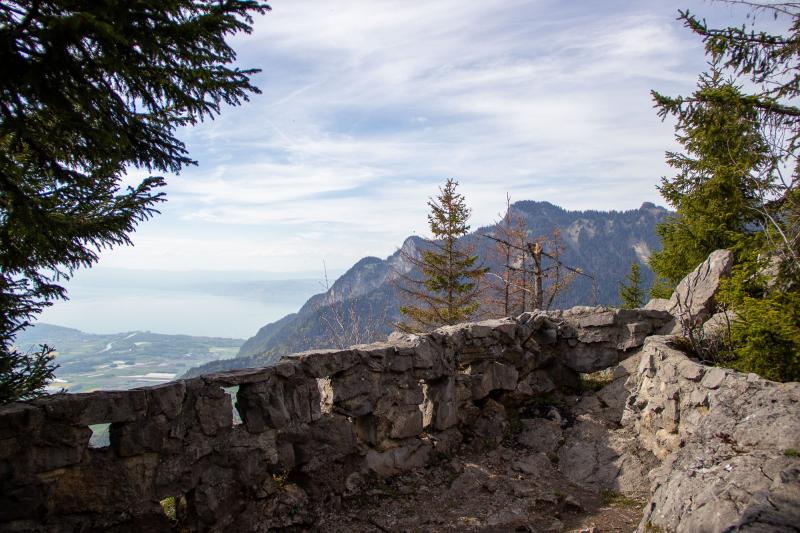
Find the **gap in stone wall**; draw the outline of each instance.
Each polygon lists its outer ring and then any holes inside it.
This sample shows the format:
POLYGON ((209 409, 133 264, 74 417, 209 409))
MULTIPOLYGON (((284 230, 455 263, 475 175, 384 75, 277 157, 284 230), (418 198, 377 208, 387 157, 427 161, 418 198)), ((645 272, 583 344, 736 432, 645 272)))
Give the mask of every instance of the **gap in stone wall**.
POLYGON ((320 396, 320 410, 323 415, 328 415, 332 413, 333 407, 333 391, 331 377, 324 377, 316 380, 318 389, 320 396))
POLYGON ((419 385, 421 386, 423 395, 423 400, 421 404, 419 404, 419 408, 422 413, 423 421, 423 430, 428 431, 432 425, 434 408, 433 403, 430 397, 429 386, 426 380, 419 380, 419 385))
POLYGON ((173 524, 177 523, 180 512, 179 508, 187 506, 185 496, 179 495, 177 496, 170 496, 160 501, 160 505, 164 514, 173 524))
POLYGON ((233 424, 234 426, 242 424, 242 420, 237 408, 237 397, 239 389, 238 385, 234 386, 228 387, 223 387, 223 391, 229 396, 231 397, 232 412, 233 418, 233 424))
POLYGON ((102 423, 100 424, 95 424, 88 426, 92 433, 89 442, 89 448, 100 449, 110 446, 109 429, 110 431, 110 423, 102 423))

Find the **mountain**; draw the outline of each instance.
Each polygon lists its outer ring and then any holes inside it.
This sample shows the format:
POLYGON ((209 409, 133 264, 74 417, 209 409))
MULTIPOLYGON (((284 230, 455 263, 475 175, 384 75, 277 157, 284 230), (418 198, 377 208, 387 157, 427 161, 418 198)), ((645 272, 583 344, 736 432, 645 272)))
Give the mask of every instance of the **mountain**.
MULTIPOLYGON (((619 304, 618 287, 634 261, 641 263, 643 284, 648 287, 654 279, 646 261, 650 254, 660 246, 654 227, 671 213, 651 203, 645 203, 638 209, 626 211, 569 211, 547 202, 521 201, 512 204, 511 210, 524 218, 530 240, 560 230, 563 247, 561 262, 594 277, 578 276, 566 290, 555 299, 553 307, 566 308, 576 305, 619 304)), ((370 257, 363 258, 340 277, 326 293, 318 294, 309 299, 299 311, 263 327, 252 337, 246 341, 235 359, 212 362, 189 372, 188 376, 227 369, 272 364, 283 355, 312 348, 336 347, 336 339, 331 336, 331 323, 344 322, 343 331, 353 329, 353 320, 382 322, 374 337, 385 336, 399 317, 399 302, 391 281, 393 271, 408 273, 412 267, 399 250, 385 259, 370 257)), ((490 269, 496 270, 501 266, 492 260, 490 250, 494 242, 482 236, 493 234, 494 227, 483 227, 462 238, 463 244, 472 245, 490 269)), ((418 237, 409 237, 401 246, 406 255, 418 255, 426 242, 418 237)), ((365 335, 363 339, 355 338, 364 342, 374 340, 365 335)))
POLYGON ((197 365, 222 358, 232 358, 238 351, 244 340, 235 339, 181 335, 166 335, 139 331, 110 334, 91 334, 75 329, 43 323, 39 323, 18 333, 15 345, 22 350, 31 350, 44 343, 57 349, 55 362, 60 365, 56 372, 56 381, 49 386, 51 390, 67 389, 71 392, 86 392, 94 390, 128 389, 168 381, 197 365))

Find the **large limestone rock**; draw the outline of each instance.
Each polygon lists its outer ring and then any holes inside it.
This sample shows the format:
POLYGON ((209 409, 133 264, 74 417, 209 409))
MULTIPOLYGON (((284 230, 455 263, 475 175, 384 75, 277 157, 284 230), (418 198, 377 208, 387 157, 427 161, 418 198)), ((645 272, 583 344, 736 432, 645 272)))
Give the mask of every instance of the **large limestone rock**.
POLYGON ((635 385, 622 422, 637 434, 639 442, 661 459, 661 466, 650 472, 653 492, 638 531, 659 530, 682 532, 747 530, 752 531, 795 531, 800 519, 800 461, 796 451, 800 442, 800 383, 774 383, 752 374, 743 374, 727 369, 703 366, 669 346, 667 337, 649 337, 642 351, 639 369, 633 377, 635 385))
POLYGON ((706 260, 679 282, 673 294, 669 300, 659 299, 650 300, 644 309, 668 311, 676 319, 662 328, 659 334, 680 334, 689 328, 700 326, 715 313, 715 303, 714 298, 719 289, 720 280, 729 275, 733 264, 733 254, 727 249, 713 251, 706 260))

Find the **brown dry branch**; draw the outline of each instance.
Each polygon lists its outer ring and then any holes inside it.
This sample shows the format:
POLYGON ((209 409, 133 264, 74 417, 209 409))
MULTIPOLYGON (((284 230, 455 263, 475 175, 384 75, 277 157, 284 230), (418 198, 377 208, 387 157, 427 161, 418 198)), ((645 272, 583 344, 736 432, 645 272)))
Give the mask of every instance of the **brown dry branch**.
POLYGON ((344 349, 354 345, 372 343, 384 338, 386 328, 389 323, 386 307, 379 309, 368 299, 367 295, 355 296, 350 286, 337 287, 335 283, 331 286, 326 269, 324 265, 324 285, 326 294, 324 303, 320 307, 319 317, 328 338, 328 342, 335 348, 344 349))

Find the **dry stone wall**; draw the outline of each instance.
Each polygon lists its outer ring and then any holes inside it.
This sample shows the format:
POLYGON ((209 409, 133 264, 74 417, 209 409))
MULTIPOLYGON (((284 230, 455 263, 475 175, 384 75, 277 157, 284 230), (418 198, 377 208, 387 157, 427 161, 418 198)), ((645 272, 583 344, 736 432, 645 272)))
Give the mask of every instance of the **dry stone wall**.
POLYGON ((567 311, 526 313, 517 318, 446 327, 425 335, 395 335, 387 342, 339 350, 313 351, 286 357, 276 366, 217 374, 128 391, 57 395, 0 408, 0 531, 115 531, 168 530, 172 526, 159 502, 172 497, 182 526, 199 531, 263 531, 309 520, 304 514, 308 500, 336 502, 339 496, 357 491, 364 475, 384 476, 425 465, 438 454, 451 452, 460 442, 478 439, 499 442, 506 428, 505 406, 578 385, 578 375, 618 364, 672 317, 663 311, 579 307, 567 311), (110 424, 110 446, 100 448, 89 447, 92 424, 110 424), (234 404, 242 423, 234 423, 234 404))

